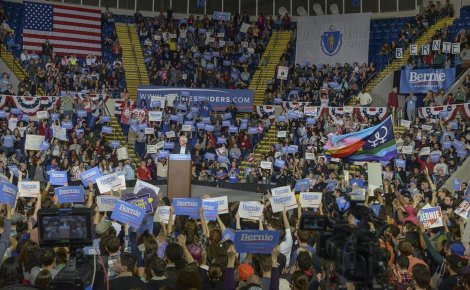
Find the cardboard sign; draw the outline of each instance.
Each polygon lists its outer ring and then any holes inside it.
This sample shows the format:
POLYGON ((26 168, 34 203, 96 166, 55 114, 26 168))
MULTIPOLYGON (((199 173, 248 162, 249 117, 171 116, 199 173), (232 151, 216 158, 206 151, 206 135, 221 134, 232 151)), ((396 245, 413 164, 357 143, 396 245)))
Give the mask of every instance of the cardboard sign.
POLYGON ((440 206, 434 207, 430 207, 432 206, 428 204, 422 208, 418 214, 419 221, 424 227, 426 229, 434 228, 443 226, 442 214, 440 206))
POLYGON ((277 246, 279 239, 280 234, 278 231, 254 230, 245 230, 241 231, 235 231, 234 242, 235 247, 238 253, 250 253, 267 254, 271 254, 273 249, 277 246))
POLYGON ((241 201, 239 205, 238 213, 239 213, 240 218, 242 218, 254 220, 259 220, 259 219, 263 212, 263 206, 260 202, 254 201, 241 201))
POLYGON ((83 186, 65 186, 63 187, 59 187, 54 189, 54 193, 57 198, 58 198, 58 202, 59 204, 68 203, 84 203, 85 201, 84 190, 83 186))
POLYGON ((155 132, 154 128, 145 128, 144 130, 144 134, 147 135, 153 135, 155 132))
POLYGON ((382 188, 383 185, 382 180, 382 166, 380 163, 372 162, 367 162, 368 174, 368 184, 371 191, 372 192, 377 188, 382 188))
POLYGON ((174 198, 173 201, 173 206, 175 215, 186 215, 192 218, 198 218, 199 216, 199 209, 201 206, 202 201, 200 199, 194 198, 174 198))
POLYGON ((283 187, 272 188, 271 191, 272 196, 279 196, 283 195, 288 194, 292 191, 291 190, 290 186, 281 186, 283 187))
POLYGON ((88 183, 91 182, 94 184, 96 183, 96 179, 102 176, 102 175, 98 167, 95 167, 83 172, 80 174, 80 178, 82 182, 85 187, 88 187, 88 183))
POLYGON ((420 156, 430 155, 430 147, 425 147, 421 148, 421 149, 419 153, 420 156))
POLYGON ((125 224, 129 224, 131 226, 136 229, 139 228, 145 215, 145 210, 137 206, 133 205, 121 200, 116 200, 116 203, 112 213, 111 218, 117 221, 125 224))
POLYGON ((224 196, 220 197, 216 197, 212 198, 204 199, 205 201, 216 202, 218 203, 218 214, 224 214, 228 213, 228 201, 227 196, 224 196))
POLYGON ((174 131, 170 131, 165 133, 167 138, 174 138, 176 136, 174 131))
POLYGON ((50 174, 50 179, 51 185, 58 185, 62 186, 68 183, 67 171, 51 171, 50 174))
POLYGON ((283 80, 287 80, 288 75, 289 71, 289 67, 285 66, 278 66, 277 75, 277 79, 283 80))
POLYGON ((128 153, 128 149, 126 147, 122 147, 118 149, 117 150, 117 156, 119 161, 122 160, 127 160, 129 157, 128 153))
POLYGON ((272 208, 273 213, 282 212, 285 206, 286 211, 293 209, 298 207, 294 193, 287 193, 289 194, 285 194, 278 196, 274 196, 270 198, 270 201, 272 208))
POLYGON ((106 193, 111 191, 116 187, 121 185, 121 181, 115 173, 111 173, 113 174, 108 174, 100 177, 96 179, 96 183, 101 194, 106 193))
POLYGON ((202 201, 202 206, 204 210, 204 219, 208 221, 215 221, 217 220, 218 210, 218 203, 213 201, 203 200, 202 201))
POLYGON ((1 181, 0 184, 0 203, 2 203, 9 204, 12 208, 15 206, 16 198, 18 190, 17 186, 5 181, 1 181))
POLYGON ((22 197, 37 197, 40 192, 40 182, 38 181, 20 181, 18 185, 18 190, 21 198, 22 197))
POLYGON ((40 151, 41 149, 40 150, 41 143, 45 140, 45 136, 37 135, 33 135, 27 134, 29 135, 26 135, 25 145, 25 149, 27 150, 40 151))
POLYGON ((299 201, 300 199, 300 204, 302 208, 319 208, 320 204, 322 200, 322 193, 320 192, 302 192, 301 191, 299 201))
POLYGON ((113 211, 114 208, 117 200, 119 199, 119 197, 107 195, 100 195, 96 197, 96 201, 98 209, 100 212, 113 211))

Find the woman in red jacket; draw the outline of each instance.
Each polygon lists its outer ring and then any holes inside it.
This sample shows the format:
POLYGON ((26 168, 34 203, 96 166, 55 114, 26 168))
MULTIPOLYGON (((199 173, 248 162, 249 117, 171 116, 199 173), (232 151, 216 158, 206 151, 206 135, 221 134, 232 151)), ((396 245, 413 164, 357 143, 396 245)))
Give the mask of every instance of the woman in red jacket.
POLYGON ((149 180, 151 180, 151 172, 146 165, 146 162, 144 161, 143 160, 140 164, 139 168, 137 170, 137 175, 138 179, 146 181, 149 180))

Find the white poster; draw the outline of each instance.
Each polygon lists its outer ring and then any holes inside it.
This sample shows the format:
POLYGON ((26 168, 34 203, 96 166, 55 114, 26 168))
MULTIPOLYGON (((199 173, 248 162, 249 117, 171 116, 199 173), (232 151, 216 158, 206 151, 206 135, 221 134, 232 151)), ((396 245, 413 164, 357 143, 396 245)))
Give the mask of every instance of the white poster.
POLYGON ((430 147, 425 147, 421 148, 421 149, 419 153, 420 156, 430 155, 431 149, 430 151, 430 147))
POLYGON ((278 131, 277 133, 277 137, 280 138, 286 138, 287 134, 287 132, 285 131, 278 131))
POLYGON ((257 220, 259 219, 263 212, 263 206, 260 202, 256 201, 240 201, 238 212, 240 217, 248 219, 257 220))
POLYGON ((17 118, 10 118, 8 121, 8 128, 12 131, 14 131, 15 128, 17 128, 18 120, 17 118))
POLYGON ((157 145, 147 145, 147 153, 150 154, 156 154, 157 152, 157 145))
POLYGON ((171 138, 175 137, 175 132, 174 131, 170 131, 165 133, 167 138, 171 138))
POLYGON ((266 161, 261 161, 260 167, 263 169, 271 169, 272 167, 272 162, 266 161))
POLYGON ((67 141, 67 129, 59 126, 54 125, 53 128, 53 137, 54 137, 62 141, 67 141))
POLYGON ((306 16, 302 17, 298 17, 297 24, 296 58, 295 63, 302 63, 306 61, 316 64, 318 63, 333 65, 337 63, 351 63, 351 59, 359 63, 368 63, 370 21, 371 13, 343 14, 310 17, 306 16))
POLYGON ((405 154, 411 154, 413 153, 413 149, 412 146, 402 146, 402 153, 405 154))
POLYGON ((293 192, 289 193, 278 196, 274 196, 270 198, 270 201, 272 208, 273 213, 282 212, 285 207, 286 211, 299 207, 297 205, 297 204, 295 196, 293 192))
MULTIPOLYGON (((158 222, 159 222, 163 224, 167 224, 169 223, 170 211, 170 206, 159 206, 156 211, 155 220, 153 221, 158 222)), ((174 221, 176 216, 174 214, 173 217, 173 223, 174 221)))
POLYGON ((300 192, 300 199, 299 197, 300 204, 302 208, 319 208, 322 198, 322 193, 320 192, 300 192))
POLYGON ((117 152, 118 161, 119 160, 125 160, 129 158, 128 153, 128 149, 125 147, 121 147, 119 148, 118 148, 116 152, 117 152))
POLYGON ((106 175, 100 177, 96 179, 96 183, 98 187, 100 193, 106 193, 112 191, 112 190, 121 186, 121 181, 115 173, 110 174, 106 175))
POLYGON ((192 128, 191 129, 191 125, 187 124, 186 125, 182 125, 182 127, 181 131, 184 131, 191 132, 192 128))
POLYGON ((25 145, 25 149, 28 150, 40 151, 41 150, 40 147, 41 143, 45 140, 45 136, 37 135, 28 135, 30 134, 26 135, 25 145))
POLYGON ((412 121, 406 120, 402 120, 404 119, 400 120, 400 126, 404 127, 408 129, 410 128, 411 122, 412 121))
POLYGON ((216 197, 212 198, 204 199, 205 201, 216 202, 218 203, 218 214, 223 214, 228 213, 228 201, 227 196, 224 196, 220 197, 216 197))
POLYGON ((43 119, 47 119, 49 118, 48 113, 47 111, 37 111, 36 114, 37 119, 41 120, 43 119))
POLYGON ((149 188, 153 190, 157 196, 158 196, 160 189, 160 188, 151 184, 141 180, 137 180, 134 188, 133 193, 136 194, 143 188, 149 188))
POLYGON ((159 111, 149 111, 149 121, 154 121, 158 122, 163 120, 162 119, 163 112, 159 111))
POLYGON ((289 68, 286 66, 278 66, 277 75, 277 79, 283 80, 287 80, 289 68))
POLYGON ((153 128, 145 128, 144 131, 145 135, 153 135, 155 131, 155 129, 153 128))
POLYGON ((240 32, 245 33, 247 33, 248 29, 250 26, 250 25, 246 23, 242 23, 241 27, 240 28, 240 32))
POLYGON ((18 188, 19 196, 22 197, 38 197, 38 196, 40 192, 40 182, 38 181, 22 181, 18 183, 18 188))
POLYGON ((315 159, 315 155, 314 153, 306 152, 305 155, 305 159, 308 160, 313 160, 315 159))
POLYGON ((271 191, 272 196, 279 196, 290 193, 291 191, 291 187, 289 186, 281 186, 283 187, 272 188, 271 191))

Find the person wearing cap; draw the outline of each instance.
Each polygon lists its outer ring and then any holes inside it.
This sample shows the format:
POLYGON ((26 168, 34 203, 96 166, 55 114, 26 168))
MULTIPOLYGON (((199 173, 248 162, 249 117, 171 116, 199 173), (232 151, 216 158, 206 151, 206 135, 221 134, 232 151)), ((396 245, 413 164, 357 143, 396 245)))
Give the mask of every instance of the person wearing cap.
MULTIPOLYGON (((441 283, 439 287, 439 290, 443 290, 454 289, 455 286, 457 286, 458 282, 461 277, 461 270, 464 264, 464 260, 459 256, 458 255, 453 253, 445 258, 446 263, 446 267, 447 277, 441 283)), ((452 248, 453 244, 451 247, 452 252, 452 248)))

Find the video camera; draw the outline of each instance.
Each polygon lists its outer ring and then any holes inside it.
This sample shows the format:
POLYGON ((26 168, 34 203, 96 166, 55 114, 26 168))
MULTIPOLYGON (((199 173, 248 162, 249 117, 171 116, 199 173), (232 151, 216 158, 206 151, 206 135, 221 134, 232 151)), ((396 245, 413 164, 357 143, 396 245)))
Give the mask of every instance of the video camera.
POLYGON ((38 213, 38 221, 39 243, 41 248, 54 247, 68 247, 70 250, 70 257, 66 266, 59 272, 51 283, 50 289, 58 289, 81 290, 92 284, 93 274, 98 269, 94 269, 96 264, 96 257, 91 255, 83 255, 82 250, 83 247, 92 245, 92 210, 87 208, 67 208, 63 209, 53 208, 51 209, 41 209, 38 213))
POLYGON ((379 235, 385 230, 386 226, 380 229, 376 232, 371 232, 365 224, 369 221, 377 221, 370 210, 359 203, 349 200, 350 206, 346 212, 340 212, 339 217, 330 219, 326 216, 303 215, 300 222, 300 230, 315 231, 317 234, 316 252, 319 257, 331 260, 335 262, 337 273, 348 281, 362 283, 366 286, 373 283, 373 281, 385 273, 384 254, 383 250, 380 246, 379 235), (359 222, 359 226, 350 225, 345 218, 346 213, 353 214, 359 222))

